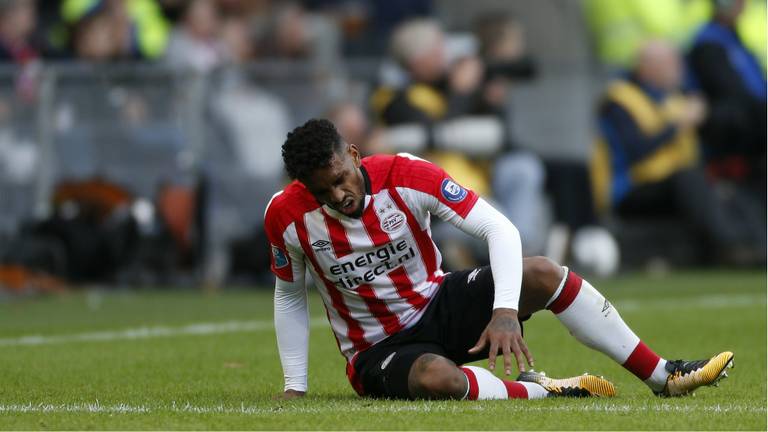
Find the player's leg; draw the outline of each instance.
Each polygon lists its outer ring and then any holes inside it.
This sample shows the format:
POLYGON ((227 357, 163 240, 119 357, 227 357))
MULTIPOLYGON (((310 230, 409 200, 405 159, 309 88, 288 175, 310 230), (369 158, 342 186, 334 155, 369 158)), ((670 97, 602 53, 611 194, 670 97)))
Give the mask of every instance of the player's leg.
POLYGON ((418 340, 434 340, 443 352, 415 357, 408 370, 409 394, 421 398, 456 398, 477 399, 538 398, 548 396, 613 396, 615 392, 612 384, 601 378, 593 376, 583 376, 560 380, 549 379, 545 382, 533 383, 500 379, 487 369, 473 366, 456 366, 487 358, 488 352, 471 354, 467 351, 475 344, 491 319, 494 299, 493 276, 489 266, 470 270, 454 272, 447 276, 441 287, 440 295, 428 312, 429 318, 419 331, 418 340))
POLYGON ((523 285, 521 295, 521 314, 532 313, 545 308, 551 310, 578 341, 605 354, 623 366, 643 381, 657 394, 674 395, 687 393, 700 386, 712 384, 725 375, 725 369, 732 364, 732 352, 722 353, 708 360, 689 362, 678 361, 668 362, 650 349, 626 324, 612 305, 588 282, 575 273, 568 270, 543 257, 531 257, 524 260, 523 285))
POLYGON ((472 366, 459 367, 451 360, 443 356, 430 353, 425 353, 416 358, 410 368, 408 376, 408 386, 411 397, 417 399, 460 399, 477 400, 500 399, 535 399, 547 397, 550 393, 542 385, 531 382, 519 382, 500 379, 486 369, 472 366))
POLYGON ((487 399, 534 398, 547 396, 547 391, 539 384, 530 382, 518 383, 500 380, 487 370, 473 367, 460 368, 445 356, 445 352, 439 344, 420 342, 390 345, 385 342, 382 346, 374 346, 371 351, 363 352, 357 361, 355 367, 361 379, 363 394, 371 397, 401 399, 487 399))

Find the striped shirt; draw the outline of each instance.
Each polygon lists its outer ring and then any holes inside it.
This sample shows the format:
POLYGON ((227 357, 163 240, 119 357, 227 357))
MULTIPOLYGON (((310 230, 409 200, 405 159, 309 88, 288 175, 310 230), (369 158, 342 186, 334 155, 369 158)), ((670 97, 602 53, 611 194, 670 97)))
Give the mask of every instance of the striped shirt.
POLYGON ((385 155, 363 158, 361 170, 366 182, 366 196, 361 218, 351 218, 319 203, 301 182, 294 181, 273 197, 267 209, 265 226, 272 250, 271 267, 274 274, 283 281, 291 282, 303 279, 307 269, 324 303, 331 326, 342 354, 350 361, 355 354, 416 323, 437 292, 444 275, 441 269, 441 256, 431 237, 430 214, 446 219, 465 218, 478 200, 478 195, 454 182, 442 169, 428 162, 406 154, 394 156, 385 155))

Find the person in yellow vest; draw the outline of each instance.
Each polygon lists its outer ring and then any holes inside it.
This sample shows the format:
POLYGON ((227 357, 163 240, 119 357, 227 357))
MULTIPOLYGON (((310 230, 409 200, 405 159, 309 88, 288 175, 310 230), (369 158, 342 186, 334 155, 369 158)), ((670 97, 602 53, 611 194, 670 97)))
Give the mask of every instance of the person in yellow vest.
MULTIPOLYGON (((672 41, 677 46, 682 48, 688 45, 699 27, 708 21, 717 5, 717 0, 585 0, 583 4, 586 22, 593 37, 593 41, 598 58, 603 64, 616 67, 630 67, 636 51, 643 42, 650 38, 660 38, 672 41)), ((766 0, 745 0, 744 11, 739 17, 736 26, 737 31, 747 47, 758 59, 765 70, 766 62, 766 0)))
MULTIPOLYGON (((165 51, 170 31, 170 25, 163 16, 159 3, 155 0, 65 0, 61 2, 60 11, 63 23, 68 26, 72 27, 73 33, 78 24, 97 15, 102 15, 110 22, 111 36, 118 44, 120 58, 155 59, 159 58, 165 51)), ((68 34, 64 27, 55 29, 51 37, 53 45, 65 45, 67 40, 75 39, 76 34, 68 34)))
POLYGON ((683 94, 680 90, 683 78, 683 69, 681 55, 670 43, 656 40, 648 42, 641 47, 633 70, 625 76, 610 83, 600 104, 598 114, 599 138, 596 143, 592 166, 596 200, 600 209, 613 211, 622 217, 633 218, 664 215, 673 215, 681 218, 701 232, 714 250, 728 255, 749 246, 750 234, 725 211, 707 178, 700 162, 696 128, 705 118, 707 108, 701 97, 683 94))
POLYGON ((706 20, 709 13, 708 0, 585 0, 583 4, 586 22, 592 34, 595 47, 599 60, 604 64, 616 67, 630 67, 639 46, 648 38, 662 38, 673 42, 678 46, 682 46, 698 25, 706 20))

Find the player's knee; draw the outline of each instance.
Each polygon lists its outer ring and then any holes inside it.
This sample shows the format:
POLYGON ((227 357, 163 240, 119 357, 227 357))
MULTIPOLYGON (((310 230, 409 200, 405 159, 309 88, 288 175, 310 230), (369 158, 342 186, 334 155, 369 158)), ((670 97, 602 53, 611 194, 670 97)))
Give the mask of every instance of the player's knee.
POLYGON ((435 354, 424 354, 417 359, 412 366, 409 373, 409 391, 414 398, 427 399, 459 399, 465 395, 467 384, 463 373, 453 362, 446 358, 435 354))
POLYGON ((546 257, 540 256, 530 257, 524 259, 524 264, 523 275, 525 285, 540 291, 544 294, 554 294, 563 276, 564 269, 552 260, 546 257))

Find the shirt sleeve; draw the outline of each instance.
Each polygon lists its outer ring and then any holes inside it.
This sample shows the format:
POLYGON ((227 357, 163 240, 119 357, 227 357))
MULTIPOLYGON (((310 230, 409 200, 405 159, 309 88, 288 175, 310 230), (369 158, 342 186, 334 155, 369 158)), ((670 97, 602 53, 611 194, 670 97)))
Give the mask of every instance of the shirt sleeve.
POLYGON ((287 282, 278 278, 276 279, 274 301, 274 320, 279 354, 284 376, 284 390, 308 391, 308 357, 309 323, 307 296, 303 277, 293 282, 287 282))
POLYGON ((505 308, 519 310, 519 300, 521 291, 523 266, 521 241, 519 233, 515 226, 506 217, 480 197, 466 218, 453 218, 448 221, 466 233, 484 239, 488 244, 490 261, 494 283, 494 309, 505 308))
POLYGON ((285 213, 281 209, 281 204, 273 204, 275 198, 273 197, 266 210, 264 227, 270 244, 270 269, 277 278, 289 282, 293 282, 299 278, 303 278, 305 269, 303 252, 299 246, 295 231, 295 224, 285 217, 285 213))
POLYGON ((406 159, 405 163, 400 164, 395 174, 398 179, 398 186, 418 193, 422 193, 434 198, 435 207, 429 210, 441 217, 438 212, 454 213, 462 218, 466 217, 479 198, 475 192, 460 185, 454 180, 440 167, 430 162, 406 153, 401 153, 397 156, 406 159))
POLYGON ((482 239, 488 243, 490 260, 495 288, 494 308, 508 308, 518 310, 522 279, 522 249, 520 236, 516 227, 502 214, 473 192, 461 186, 436 165, 424 161, 411 165, 408 176, 401 181, 402 186, 397 191, 403 196, 408 206, 420 213, 426 211, 457 227, 466 233, 482 239))
POLYGON ((306 391, 308 386, 308 353, 309 325, 304 255, 296 240, 295 225, 285 218, 279 204, 273 205, 275 197, 268 206, 265 215, 265 228, 270 244, 271 270, 276 275, 274 298, 274 320, 279 354, 284 376, 284 390, 306 391))

